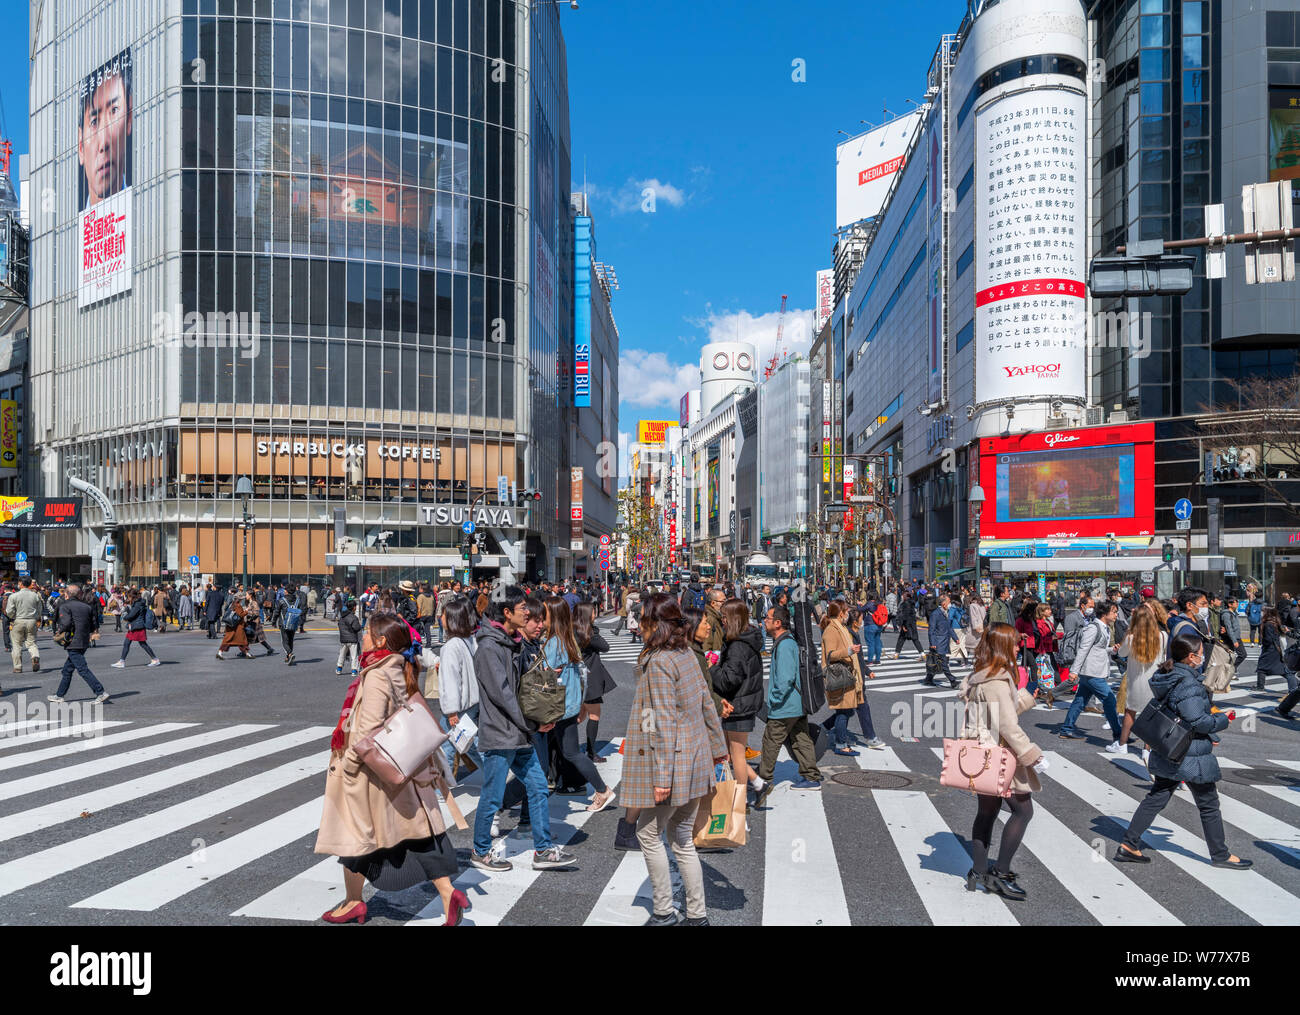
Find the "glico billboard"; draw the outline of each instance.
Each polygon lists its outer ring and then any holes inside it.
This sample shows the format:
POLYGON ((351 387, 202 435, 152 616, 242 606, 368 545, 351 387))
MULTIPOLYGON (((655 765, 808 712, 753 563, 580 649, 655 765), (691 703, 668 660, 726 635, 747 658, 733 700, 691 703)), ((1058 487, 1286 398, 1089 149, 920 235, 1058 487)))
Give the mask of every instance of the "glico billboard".
POLYGON ((1063 539, 1106 536, 1142 536, 1154 534, 1154 494, 1155 460, 1153 423, 1135 423, 1093 428, 1038 432, 979 440, 980 482, 987 496, 979 531, 983 539, 1063 539))

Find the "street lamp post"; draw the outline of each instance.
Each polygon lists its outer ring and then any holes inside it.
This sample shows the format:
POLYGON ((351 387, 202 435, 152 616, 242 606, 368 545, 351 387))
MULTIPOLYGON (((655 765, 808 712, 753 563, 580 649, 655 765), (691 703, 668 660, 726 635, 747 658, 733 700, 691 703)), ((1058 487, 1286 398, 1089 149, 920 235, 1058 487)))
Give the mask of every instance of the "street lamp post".
POLYGON ((974 522, 976 550, 975 585, 977 592, 980 588, 981 569, 979 549, 981 516, 986 497, 981 485, 977 484, 969 490, 968 502, 974 513, 974 522))
POLYGON ((235 489, 235 495, 240 497, 242 503, 243 555, 243 575, 242 588, 246 590, 248 586, 248 532, 253 520, 248 509, 249 498, 253 493, 253 486, 249 477, 242 476, 238 479, 235 489))

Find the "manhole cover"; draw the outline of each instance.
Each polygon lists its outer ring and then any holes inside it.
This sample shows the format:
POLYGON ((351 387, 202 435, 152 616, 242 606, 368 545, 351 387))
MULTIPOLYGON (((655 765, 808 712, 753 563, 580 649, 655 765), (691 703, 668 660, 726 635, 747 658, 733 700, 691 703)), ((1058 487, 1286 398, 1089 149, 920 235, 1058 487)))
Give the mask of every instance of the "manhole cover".
POLYGON ((872 789, 899 789, 912 785, 912 779, 895 773, 874 771, 851 771, 834 774, 831 778, 837 783, 857 788, 872 789))

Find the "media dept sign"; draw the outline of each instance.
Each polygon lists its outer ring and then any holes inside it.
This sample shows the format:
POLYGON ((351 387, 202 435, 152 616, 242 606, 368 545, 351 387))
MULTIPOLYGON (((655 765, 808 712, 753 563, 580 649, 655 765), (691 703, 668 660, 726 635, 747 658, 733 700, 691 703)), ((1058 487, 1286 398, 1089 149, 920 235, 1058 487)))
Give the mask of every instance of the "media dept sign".
POLYGON ((976 207, 976 394, 979 405, 1013 398, 1060 397, 1083 400, 1085 379, 1086 221, 1085 96, 1064 89, 1048 88, 1010 95, 977 112, 976 207))

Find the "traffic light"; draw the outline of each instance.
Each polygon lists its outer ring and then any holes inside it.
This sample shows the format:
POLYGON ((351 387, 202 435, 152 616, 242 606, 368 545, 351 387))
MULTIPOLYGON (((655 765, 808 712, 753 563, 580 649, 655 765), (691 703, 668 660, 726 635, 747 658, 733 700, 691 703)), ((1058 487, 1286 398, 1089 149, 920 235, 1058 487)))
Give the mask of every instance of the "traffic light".
POLYGON ((526 502, 529 501, 540 501, 542 498, 542 493, 538 490, 529 488, 521 492, 520 499, 526 502))
POLYGON ((1173 563, 1175 559, 1175 548, 1171 541, 1166 540, 1163 544, 1162 551, 1162 559, 1165 564, 1173 563))
POLYGON ((464 561, 471 561, 474 549, 474 543, 468 538, 461 542, 461 556, 464 561))

